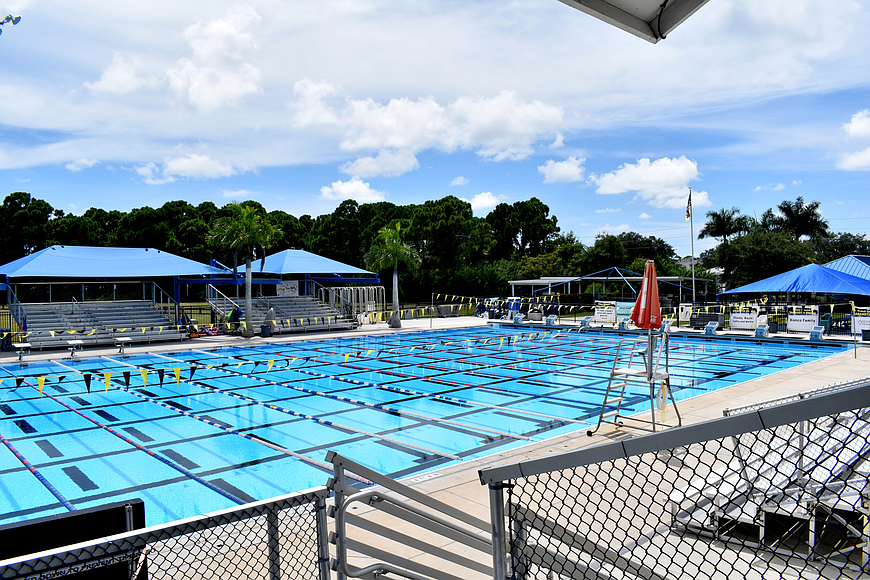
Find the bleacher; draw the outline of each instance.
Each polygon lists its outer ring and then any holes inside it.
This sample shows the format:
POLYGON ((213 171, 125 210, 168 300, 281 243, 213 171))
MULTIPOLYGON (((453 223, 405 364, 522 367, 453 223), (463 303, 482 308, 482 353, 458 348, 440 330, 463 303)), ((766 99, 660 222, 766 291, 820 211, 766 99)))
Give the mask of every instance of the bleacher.
POLYGON ((177 328, 170 314, 151 301, 113 301, 109 302, 42 303, 21 304, 27 320, 27 340, 35 351, 50 348, 66 348, 69 340, 82 340, 85 346, 94 345, 113 345, 117 343, 116 338, 129 337, 128 343, 148 343, 160 341, 183 340, 188 334, 177 328))
MULTIPOLYGON (((272 334, 326 330, 352 329, 357 327, 358 323, 353 316, 340 313, 310 296, 278 297, 266 297, 260 296, 252 299, 252 309, 251 318, 254 332, 258 332, 264 322, 269 309, 274 308, 275 324, 272 328, 272 334)), ((217 292, 208 298, 211 307, 225 317, 236 307, 235 301, 217 292)), ((239 308, 244 311, 244 299, 239 298, 239 308)))

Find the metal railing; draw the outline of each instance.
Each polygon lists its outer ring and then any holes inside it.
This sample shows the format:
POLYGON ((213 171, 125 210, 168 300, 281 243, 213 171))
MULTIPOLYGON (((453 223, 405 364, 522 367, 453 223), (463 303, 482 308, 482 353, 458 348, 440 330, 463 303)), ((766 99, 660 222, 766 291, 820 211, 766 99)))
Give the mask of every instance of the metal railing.
POLYGON ((326 488, 318 488, 270 500, 252 503, 218 512, 190 518, 0 562, 0 579, 31 578, 54 578, 125 562, 128 567, 127 579, 168 579, 262 578, 271 580, 306 579, 329 580, 325 508, 326 488))
POLYGON ((495 579, 606 578, 853 578, 870 573, 870 494, 867 487, 870 476, 870 381, 865 380, 849 388, 693 425, 564 454, 481 471, 481 482, 490 486, 495 579))
POLYGON ((152 282, 152 302, 170 317, 172 317, 172 323, 177 324, 185 314, 183 307, 172 297, 160 288, 157 284, 152 282))
POLYGON ((206 298, 211 307, 219 313, 222 317, 226 317, 228 315, 236 308, 241 309, 237 303, 217 289, 214 285, 210 284, 206 286, 206 298))
POLYGON ((12 289, 12 285, 7 285, 6 289, 7 293, 7 306, 17 326, 21 327, 24 313, 24 310, 15 293, 12 289))

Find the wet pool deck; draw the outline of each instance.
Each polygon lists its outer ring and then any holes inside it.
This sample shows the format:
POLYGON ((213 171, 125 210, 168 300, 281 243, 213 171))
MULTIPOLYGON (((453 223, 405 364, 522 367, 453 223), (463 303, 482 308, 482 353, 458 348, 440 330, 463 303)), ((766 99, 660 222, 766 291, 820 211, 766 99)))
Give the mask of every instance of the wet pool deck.
MULTIPOLYGON (((796 394, 838 383, 870 376, 870 343, 854 342, 852 338, 845 340, 851 348, 829 357, 679 402, 684 424, 693 424, 722 417, 724 410, 796 394)), ((493 454, 484 458, 465 460, 424 475, 407 478, 404 482, 429 495, 486 521, 490 519, 488 489, 480 483, 478 473, 481 469, 518 462, 570 451, 627 438, 645 432, 626 427, 604 425, 593 437, 586 436, 585 430, 493 454)), ((188 341, 129 346, 127 354, 261 344, 268 342, 279 343, 390 334, 401 332, 463 328, 486 325, 488 320, 472 317, 403 321, 403 329, 388 329, 385 324, 367 325, 352 331, 285 335, 264 339, 258 337, 247 339, 235 336, 205 337, 188 341)), ((437 569, 444 569, 445 563, 432 555, 406 548, 400 555, 437 569)), ((80 358, 117 355, 118 347, 88 347, 79 353, 80 358)), ((62 350, 35 352, 24 357, 24 362, 63 358, 67 353, 62 350)), ((0 353, 0 364, 16 364, 18 359, 15 353, 0 353)), ((457 551, 487 564, 492 561, 460 547, 457 551)), ((721 332, 720 336, 751 336, 748 332, 721 332)), ((370 564, 370 560, 355 557, 351 563, 359 566, 370 564)), ((406 530, 398 529, 411 535, 419 534, 419 529, 409 525, 406 530)), ((457 549, 447 539, 440 545, 446 550, 457 549)), ((800 335, 780 335, 773 337, 799 340, 800 335)), ((563 326, 577 326, 569 319, 562 319, 563 326)), ((678 329, 674 332, 698 334, 690 330, 678 329)), ((469 576, 465 570, 465 578, 485 578, 480 575, 469 576)))

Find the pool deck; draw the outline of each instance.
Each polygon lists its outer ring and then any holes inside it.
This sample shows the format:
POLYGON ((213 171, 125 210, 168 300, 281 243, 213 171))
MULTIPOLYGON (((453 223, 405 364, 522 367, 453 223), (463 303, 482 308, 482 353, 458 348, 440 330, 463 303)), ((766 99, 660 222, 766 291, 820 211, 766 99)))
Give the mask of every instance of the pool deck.
MULTIPOLYGON (((694 424, 722 417, 723 410, 791 395, 842 382, 870 376, 870 344, 856 343, 849 339, 847 344, 855 346, 829 357, 679 402, 684 424, 694 424)), ((484 458, 465 460, 423 475, 406 478, 404 482, 433 497, 486 521, 490 519, 488 489, 479 482, 478 471, 485 468, 509 464, 628 438, 644 432, 627 427, 604 425, 593 437, 586 436, 585 430, 493 454, 484 458)), ((189 341, 129 346, 127 354, 190 349, 205 349, 246 344, 281 343, 421 331, 485 326, 489 321, 474 317, 404 320, 402 329, 388 329, 385 324, 367 325, 353 331, 286 335, 271 338, 205 337, 189 341)), ((445 562, 432 555, 405 547, 401 555, 437 569, 445 569, 445 562)), ((67 354, 64 350, 34 352, 24 357, 24 362, 52 359, 59 360, 67 354)), ((117 354, 118 347, 90 347, 79 353, 81 358, 117 354)), ((447 550, 453 549, 469 557, 479 559, 479 553, 460 548, 445 539, 440 545, 447 550)), ((16 364, 18 359, 15 353, 0 353, 0 364, 16 364)), ((396 530, 412 535, 419 534, 419 527, 398 525, 396 530)), ((352 564, 360 566, 371 564, 372 560, 353 558, 352 564)), ((748 332, 723 333, 719 336, 749 336, 748 332)), ((568 319, 564 319, 563 326, 577 326, 568 319)), ((485 578, 485 575, 469 575, 465 572, 467 578, 485 578)), ((679 328, 678 333, 690 332, 679 328)))

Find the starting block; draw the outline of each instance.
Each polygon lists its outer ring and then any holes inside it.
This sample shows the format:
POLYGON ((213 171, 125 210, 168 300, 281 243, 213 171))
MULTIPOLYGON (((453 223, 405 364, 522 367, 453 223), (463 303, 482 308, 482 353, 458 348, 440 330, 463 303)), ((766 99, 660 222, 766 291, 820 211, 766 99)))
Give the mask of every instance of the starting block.
POLYGON ((119 353, 123 354, 125 351, 125 347, 132 342, 132 337, 114 337, 115 346, 119 347, 119 353))
POLYGON ((550 315, 546 317, 545 324, 547 326, 554 326, 556 322, 556 316, 554 315, 550 315))
POLYGON ((808 340, 814 340, 819 341, 823 340, 823 335, 826 327, 820 326, 815 326, 810 330, 808 340))
POLYGON ((757 338, 769 338, 769 326, 765 324, 760 324, 755 328, 755 332, 754 336, 757 338))
POLYGON ((83 340, 76 339, 72 340, 68 340, 66 341, 69 346, 68 349, 70 353, 70 358, 74 358, 77 351, 82 349, 84 342, 83 340))
POLYGON ((582 328, 591 326, 590 325, 590 323, 592 318, 591 316, 587 316, 580 319, 580 327, 582 328))
POLYGON ((718 321, 712 321, 708 322, 704 329, 704 335, 715 335, 719 325, 718 321))
POLYGON ((15 350, 18 356, 18 360, 21 361, 24 354, 30 354, 31 347, 32 347, 31 343, 27 342, 21 343, 13 343, 12 346, 15 350))

